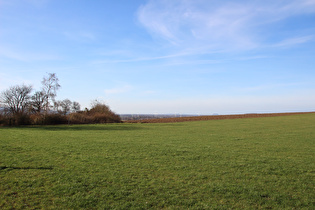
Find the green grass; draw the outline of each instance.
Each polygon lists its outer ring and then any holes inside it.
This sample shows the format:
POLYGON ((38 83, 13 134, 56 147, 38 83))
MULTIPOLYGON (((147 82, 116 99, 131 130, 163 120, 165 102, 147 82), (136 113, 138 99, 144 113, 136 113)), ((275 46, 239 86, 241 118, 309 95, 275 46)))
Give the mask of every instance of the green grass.
POLYGON ((229 208, 260 209, 315 209, 314 179, 315 175, 315 114, 305 114, 292 116, 261 118, 158 124, 118 124, 96 125, 54 126, 7 128, 0 128, 0 209, 20 209, 24 208, 63 209, 149 209, 225 209, 229 208))

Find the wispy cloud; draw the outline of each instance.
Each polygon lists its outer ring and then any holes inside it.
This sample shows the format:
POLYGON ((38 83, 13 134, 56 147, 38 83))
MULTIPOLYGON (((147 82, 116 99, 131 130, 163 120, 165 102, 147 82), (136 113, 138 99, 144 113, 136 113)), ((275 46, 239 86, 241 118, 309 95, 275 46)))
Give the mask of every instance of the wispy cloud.
MULTIPOLYGON (((273 1, 269 0, 265 1, 223 1, 217 2, 204 0, 196 1, 186 1, 176 0, 172 1, 162 0, 150 0, 148 3, 139 8, 137 15, 139 22, 154 36, 166 40, 174 46, 180 46, 189 48, 199 46, 207 46, 208 49, 231 50, 240 50, 257 48, 264 45, 263 38, 256 29, 262 30, 267 25, 296 15, 315 12, 315 0, 303 0, 273 1)), ((296 40, 289 44, 301 44, 296 40)), ((289 37, 286 39, 294 39, 289 37)))
MULTIPOLYGON (((91 63, 95 64, 116 63, 126 63, 141 62, 159 60, 165 60, 175 58, 179 58, 192 55, 198 55, 212 54, 221 53, 224 51, 214 50, 210 50, 204 47, 195 47, 197 48, 183 49, 176 53, 172 53, 160 56, 136 56, 131 52, 127 53, 126 51, 114 51, 111 53, 109 52, 100 54, 103 56, 115 56, 132 57, 133 55, 133 58, 127 59, 108 59, 96 60, 91 63)), ((202 62, 206 60, 202 60, 201 62, 202 62)), ((209 62, 209 60, 206 61, 209 62)), ((212 59, 211 62, 213 61, 212 59)))
POLYGON ((190 54, 184 53, 179 53, 177 54, 173 54, 162 56, 143 57, 139 57, 130 59, 126 59, 118 60, 113 59, 109 60, 102 60, 94 61, 94 64, 109 63, 126 63, 135 62, 148 61, 159 60, 171 58, 177 57, 181 57, 190 54))
POLYGON ((274 44, 273 47, 289 47, 300 44, 306 43, 314 39, 314 36, 301 36, 303 37, 298 37, 286 39, 281 41, 281 42, 274 44))
POLYGON ((251 50, 290 47, 312 41, 314 39, 313 35, 305 34, 301 33, 297 35, 289 33, 278 36, 274 35, 269 28, 273 24, 280 22, 295 15, 315 12, 315 0, 304 0, 296 1, 292 0, 284 1, 274 1, 268 0, 263 2, 259 1, 210 1, 206 0, 190 1, 175 0, 171 1, 165 0, 150 0, 140 7, 137 12, 137 17, 139 22, 154 38, 159 44, 162 39, 163 44, 158 46, 162 48, 163 54, 151 53, 144 55, 137 49, 131 49, 129 54, 124 53, 120 55, 120 52, 113 55, 102 55, 107 58, 93 61, 92 64, 129 63, 134 63, 152 61, 166 61, 162 65, 184 65, 217 63, 226 61, 230 59, 243 60, 261 59, 266 57, 263 52, 258 56, 252 55, 245 58, 219 58, 213 59, 213 54, 227 55, 227 53, 251 50), (196 60, 190 56, 203 55, 196 60))

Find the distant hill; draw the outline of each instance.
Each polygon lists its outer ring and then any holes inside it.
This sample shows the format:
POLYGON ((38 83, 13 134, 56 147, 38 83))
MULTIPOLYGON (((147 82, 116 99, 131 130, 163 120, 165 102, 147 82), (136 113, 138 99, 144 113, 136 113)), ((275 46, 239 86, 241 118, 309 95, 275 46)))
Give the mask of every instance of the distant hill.
POLYGON ((178 117, 170 117, 175 115, 160 115, 164 117, 157 118, 158 114, 155 118, 140 119, 140 115, 135 117, 139 117, 138 120, 123 120, 128 122, 129 123, 158 123, 179 122, 191 121, 210 120, 217 120, 230 119, 247 118, 268 117, 284 116, 291 115, 302 114, 306 114, 315 113, 315 112, 293 112, 289 113, 268 113, 260 114, 256 113, 248 114, 225 115, 198 115, 200 116, 192 115, 181 115, 181 117, 177 116, 178 117))

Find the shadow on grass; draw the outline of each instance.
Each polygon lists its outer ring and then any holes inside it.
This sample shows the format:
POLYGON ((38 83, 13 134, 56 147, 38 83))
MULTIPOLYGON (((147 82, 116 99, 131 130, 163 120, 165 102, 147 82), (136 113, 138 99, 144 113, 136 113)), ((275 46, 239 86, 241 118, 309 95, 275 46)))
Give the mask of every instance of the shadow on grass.
POLYGON ((54 168, 52 167, 12 167, 4 166, 0 166, 0 170, 3 170, 7 169, 11 170, 15 169, 22 170, 31 170, 35 169, 40 170, 51 170, 54 168))
POLYGON ((94 131, 92 130, 97 131, 116 130, 122 130, 120 131, 127 130, 139 130, 144 129, 143 127, 129 124, 130 125, 118 124, 90 124, 86 125, 52 125, 46 126, 48 125, 40 126, 27 126, 22 128, 31 129, 37 129, 51 131, 94 131))

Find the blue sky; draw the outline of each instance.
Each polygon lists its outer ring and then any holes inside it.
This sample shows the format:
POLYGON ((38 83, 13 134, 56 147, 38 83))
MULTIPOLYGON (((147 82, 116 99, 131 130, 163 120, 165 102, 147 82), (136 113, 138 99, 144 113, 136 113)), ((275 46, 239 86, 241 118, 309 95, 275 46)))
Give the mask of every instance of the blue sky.
POLYGON ((91 101, 97 99, 106 103, 117 113, 149 113, 224 114, 307 111, 315 111, 315 0, 267 0, 263 1, 243 0, 143 0, 121 1, 99 0, 0 0, 0 92, 13 85, 23 84, 32 84, 35 89, 40 89, 40 82, 47 73, 56 73, 62 87, 58 93, 58 100, 67 98, 81 103, 82 108, 89 107, 91 101))

